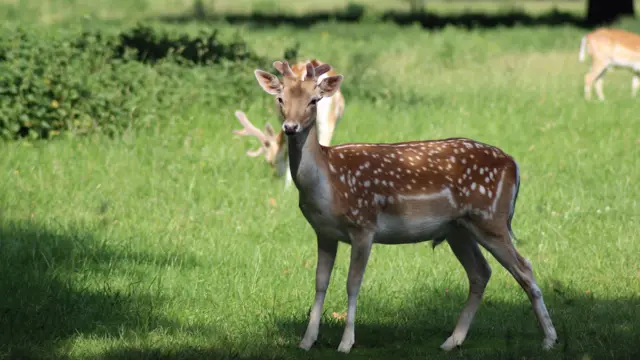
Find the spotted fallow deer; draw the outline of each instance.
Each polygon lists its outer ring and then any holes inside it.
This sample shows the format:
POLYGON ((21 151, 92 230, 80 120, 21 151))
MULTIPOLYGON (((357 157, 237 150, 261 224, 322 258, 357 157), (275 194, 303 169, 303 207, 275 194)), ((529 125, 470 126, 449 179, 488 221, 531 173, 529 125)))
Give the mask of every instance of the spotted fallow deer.
MULTIPOLYGON (((288 188, 292 185, 292 178, 289 169, 285 135, 282 130, 276 134, 272 126, 267 122, 264 128, 264 132, 252 124, 247 117, 242 111, 236 111, 235 115, 243 127, 243 129, 233 131, 234 134, 245 136, 254 136, 260 141, 261 147, 253 151, 247 151, 247 155, 251 157, 256 157, 263 153, 266 161, 271 167, 275 169, 278 176, 285 175, 285 187, 288 188)), ((344 112, 345 106, 345 100, 339 89, 331 96, 318 102, 317 107, 317 118, 318 136, 320 144, 326 146, 330 145, 335 129, 340 121, 344 112)), ((309 61, 296 63, 291 68, 295 77, 302 80, 306 75, 306 64, 310 63, 316 68, 324 63, 313 58, 309 61)), ((338 74, 332 69, 316 79, 320 81, 328 76, 334 76, 338 74)))
POLYGON ((585 75, 584 82, 584 93, 585 99, 590 100, 592 86, 594 82, 597 96, 600 100, 604 100, 603 87, 603 78, 607 71, 612 68, 628 68, 633 72, 632 83, 632 97, 635 97, 640 87, 640 35, 619 29, 601 28, 586 34, 582 37, 579 55, 580 62, 584 61, 586 51, 592 56, 592 62, 590 71, 585 75))
POLYGON ((463 343, 492 272, 477 243, 481 244, 510 272, 527 294, 544 334, 543 348, 549 349, 556 343, 557 335, 534 277, 530 262, 519 254, 512 242, 511 222, 520 183, 518 166, 514 159, 496 147, 465 138, 376 144, 372 143, 353 143, 327 147, 319 143, 316 122, 319 99, 333 95, 339 88, 343 79, 342 75, 329 76, 318 82, 318 78, 331 69, 326 63, 315 68, 309 63, 304 79, 297 78, 286 62, 275 61, 273 66, 283 75, 282 79, 258 68, 254 73, 262 89, 275 97, 283 119, 282 127, 287 139, 291 174, 299 195, 299 208, 316 233, 318 253, 315 286, 315 298, 306 332, 299 346, 308 350, 317 339, 320 319, 339 241, 351 244, 351 252, 347 283, 348 305, 346 324, 338 351, 348 353, 355 341, 355 322, 357 297, 373 244, 407 244, 433 240, 433 247, 446 240, 466 271, 469 282, 469 294, 452 334, 440 347, 449 351, 463 343))

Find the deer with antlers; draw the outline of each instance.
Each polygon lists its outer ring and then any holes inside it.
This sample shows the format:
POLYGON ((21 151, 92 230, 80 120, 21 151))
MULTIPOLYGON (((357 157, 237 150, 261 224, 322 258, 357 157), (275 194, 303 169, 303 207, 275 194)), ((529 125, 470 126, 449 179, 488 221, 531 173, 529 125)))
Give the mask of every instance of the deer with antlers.
MULTIPOLYGON (((271 124, 267 122, 264 127, 264 131, 262 131, 251 123, 244 112, 240 111, 236 111, 235 116, 244 128, 240 130, 233 130, 233 133, 242 136, 253 136, 259 140, 261 147, 256 150, 251 150, 247 151, 247 155, 251 157, 256 157, 264 153, 265 160, 271 167, 275 169, 278 176, 285 175, 285 188, 289 188, 292 183, 292 178, 289 169, 285 135, 282 130, 276 134, 271 124)), ((317 117, 318 136, 320 144, 324 146, 329 146, 333 137, 334 131, 341 119, 345 108, 345 100, 339 89, 331 97, 325 98, 318 102, 317 109, 317 117)), ((302 80, 306 75, 306 64, 310 62, 314 68, 324 64, 320 61, 314 59, 309 61, 296 63, 291 68, 295 77, 302 80)), ((326 73, 318 77, 317 81, 322 81, 325 77, 338 75, 332 68, 326 73)))
POLYGON ((450 351, 464 341, 491 274, 491 270, 478 245, 482 245, 506 268, 526 292, 544 334, 543 348, 550 349, 556 342, 557 336, 534 276, 530 262, 519 254, 513 244, 511 224, 520 183, 518 165, 512 157, 496 147, 466 138, 455 138, 395 143, 352 143, 335 146, 323 146, 318 142, 317 111, 319 101, 334 94, 344 79, 340 74, 317 79, 331 69, 326 63, 316 67, 309 63, 304 78, 297 78, 286 62, 275 61, 273 65, 283 75, 282 80, 270 73, 257 69, 255 75, 261 88, 275 98, 283 120, 282 127, 288 144, 289 164, 293 182, 299 193, 299 209, 316 233, 318 252, 315 285, 315 297, 308 325, 299 347, 309 350, 316 340, 326 292, 340 241, 351 244, 351 252, 347 283, 348 305, 346 324, 338 350, 345 353, 350 351, 355 341, 355 319, 358 294, 373 244, 407 244, 433 240, 433 246, 446 241, 466 271, 469 283, 469 294, 452 334, 440 347, 450 351))
POLYGON ((591 91, 593 83, 595 82, 595 89, 599 100, 604 100, 603 87, 603 78, 607 71, 612 68, 627 68, 633 71, 631 96, 635 97, 640 87, 640 36, 634 33, 618 29, 600 28, 585 35, 581 40, 581 44, 579 52, 579 58, 580 62, 584 61, 586 51, 592 56, 592 62, 590 71, 585 75, 584 82, 584 95, 587 100, 591 100, 591 91))

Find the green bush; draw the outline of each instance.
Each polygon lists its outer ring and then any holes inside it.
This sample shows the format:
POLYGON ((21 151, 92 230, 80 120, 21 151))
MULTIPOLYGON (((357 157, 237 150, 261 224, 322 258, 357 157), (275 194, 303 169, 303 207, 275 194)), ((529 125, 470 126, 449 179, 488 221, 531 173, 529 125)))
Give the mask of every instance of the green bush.
POLYGON ((251 51, 243 40, 237 36, 226 43, 219 41, 217 32, 203 33, 194 37, 143 26, 139 26, 120 33, 112 34, 99 31, 49 34, 33 29, 6 29, 0 40, 0 137, 7 139, 28 136, 35 138, 45 138, 70 130, 75 133, 100 132, 111 134, 135 124, 139 119, 185 100, 171 92, 182 79, 178 75, 196 67, 212 67, 207 80, 223 91, 219 92, 220 97, 230 101, 247 94, 248 86, 231 89, 223 83, 238 80, 232 76, 224 76, 242 67, 264 64, 264 60, 251 51))

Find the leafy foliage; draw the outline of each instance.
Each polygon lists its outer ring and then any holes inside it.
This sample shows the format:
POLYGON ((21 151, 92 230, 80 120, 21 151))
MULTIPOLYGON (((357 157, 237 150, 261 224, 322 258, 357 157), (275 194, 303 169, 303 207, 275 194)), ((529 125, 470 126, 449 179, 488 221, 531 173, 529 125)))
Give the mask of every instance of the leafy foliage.
MULTIPOLYGON (((263 60, 248 48, 247 44, 238 36, 227 42, 219 41, 218 31, 204 32, 194 37, 183 34, 163 32, 156 28, 140 25, 117 34, 104 33, 100 31, 68 32, 64 35, 51 36, 35 29, 21 28, 6 31, 0 42, 0 136, 7 139, 25 136, 36 138, 46 138, 66 130, 81 133, 97 131, 111 134, 133 125, 140 119, 183 101, 180 97, 168 96, 176 82, 185 81, 183 77, 174 75, 186 72, 193 66, 217 67, 209 73, 209 83, 218 86, 235 79, 227 75, 240 66, 260 64, 263 60), (150 94, 149 88, 163 89, 150 94)), ((220 98, 229 100, 229 95, 243 96, 241 83, 238 91, 221 92, 220 98)))
POLYGON ((128 32, 120 34, 116 52, 118 56, 122 56, 129 50, 133 49, 136 53, 136 60, 143 62, 155 62, 161 59, 172 57, 177 61, 188 64, 208 65, 217 64, 224 60, 235 61, 251 61, 256 62, 260 60, 248 47, 246 43, 238 36, 231 42, 226 44, 218 40, 218 31, 214 30, 209 33, 203 31, 199 36, 193 38, 187 35, 179 33, 159 32, 152 27, 140 25, 128 32))

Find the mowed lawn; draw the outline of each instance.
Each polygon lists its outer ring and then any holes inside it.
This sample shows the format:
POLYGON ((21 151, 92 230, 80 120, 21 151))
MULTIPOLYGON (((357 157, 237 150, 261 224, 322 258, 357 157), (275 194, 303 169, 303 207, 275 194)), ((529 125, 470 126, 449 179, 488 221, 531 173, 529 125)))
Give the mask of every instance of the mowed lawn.
MULTIPOLYGON (((241 35, 261 54, 277 60, 284 48, 300 40, 300 58, 314 57, 332 64, 345 76, 346 111, 332 142, 389 142, 462 136, 496 145, 515 157, 520 165, 522 181, 513 224, 521 254, 530 260, 559 336, 559 344, 548 354, 541 350, 542 336, 527 297, 513 278, 485 251, 494 272, 463 348, 444 354, 438 346, 450 335, 467 295, 467 277, 446 243, 432 249, 430 243, 396 246, 375 245, 360 293, 356 326, 356 344, 348 356, 336 352, 344 325, 349 246, 341 244, 327 299, 318 342, 308 353, 298 349, 314 294, 316 247, 313 231, 298 210, 296 188, 287 191, 262 160, 249 158, 244 153, 258 144, 252 139, 234 137, 230 131, 240 127, 232 112, 242 108, 254 123, 279 125, 267 93, 239 104, 221 104, 206 96, 215 96, 216 84, 204 84, 202 94, 187 81, 174 92, 192 92, 194 100, 158 117, 158 123, 146 130, 129 131, 113 139, 100 136, 60 137, 48 142, 20 141, 0 144, 0 357, 15 359, 275 359, 502 358, 631 359, 640 356, 640 99, 631 99, 631 75, 625 71, 614 71, 605 78, 606 102, 584 102, 581 83, 589 63, 578 63, 578 47, 585 30, 572 27, 426 31, 416 26, 323 23, 305 30, 282 27, 266 29, 244 28, 241 35)), ((189 33, 214 26, 229 34, 238 29, 227 24, 171 24, 189 33)))

